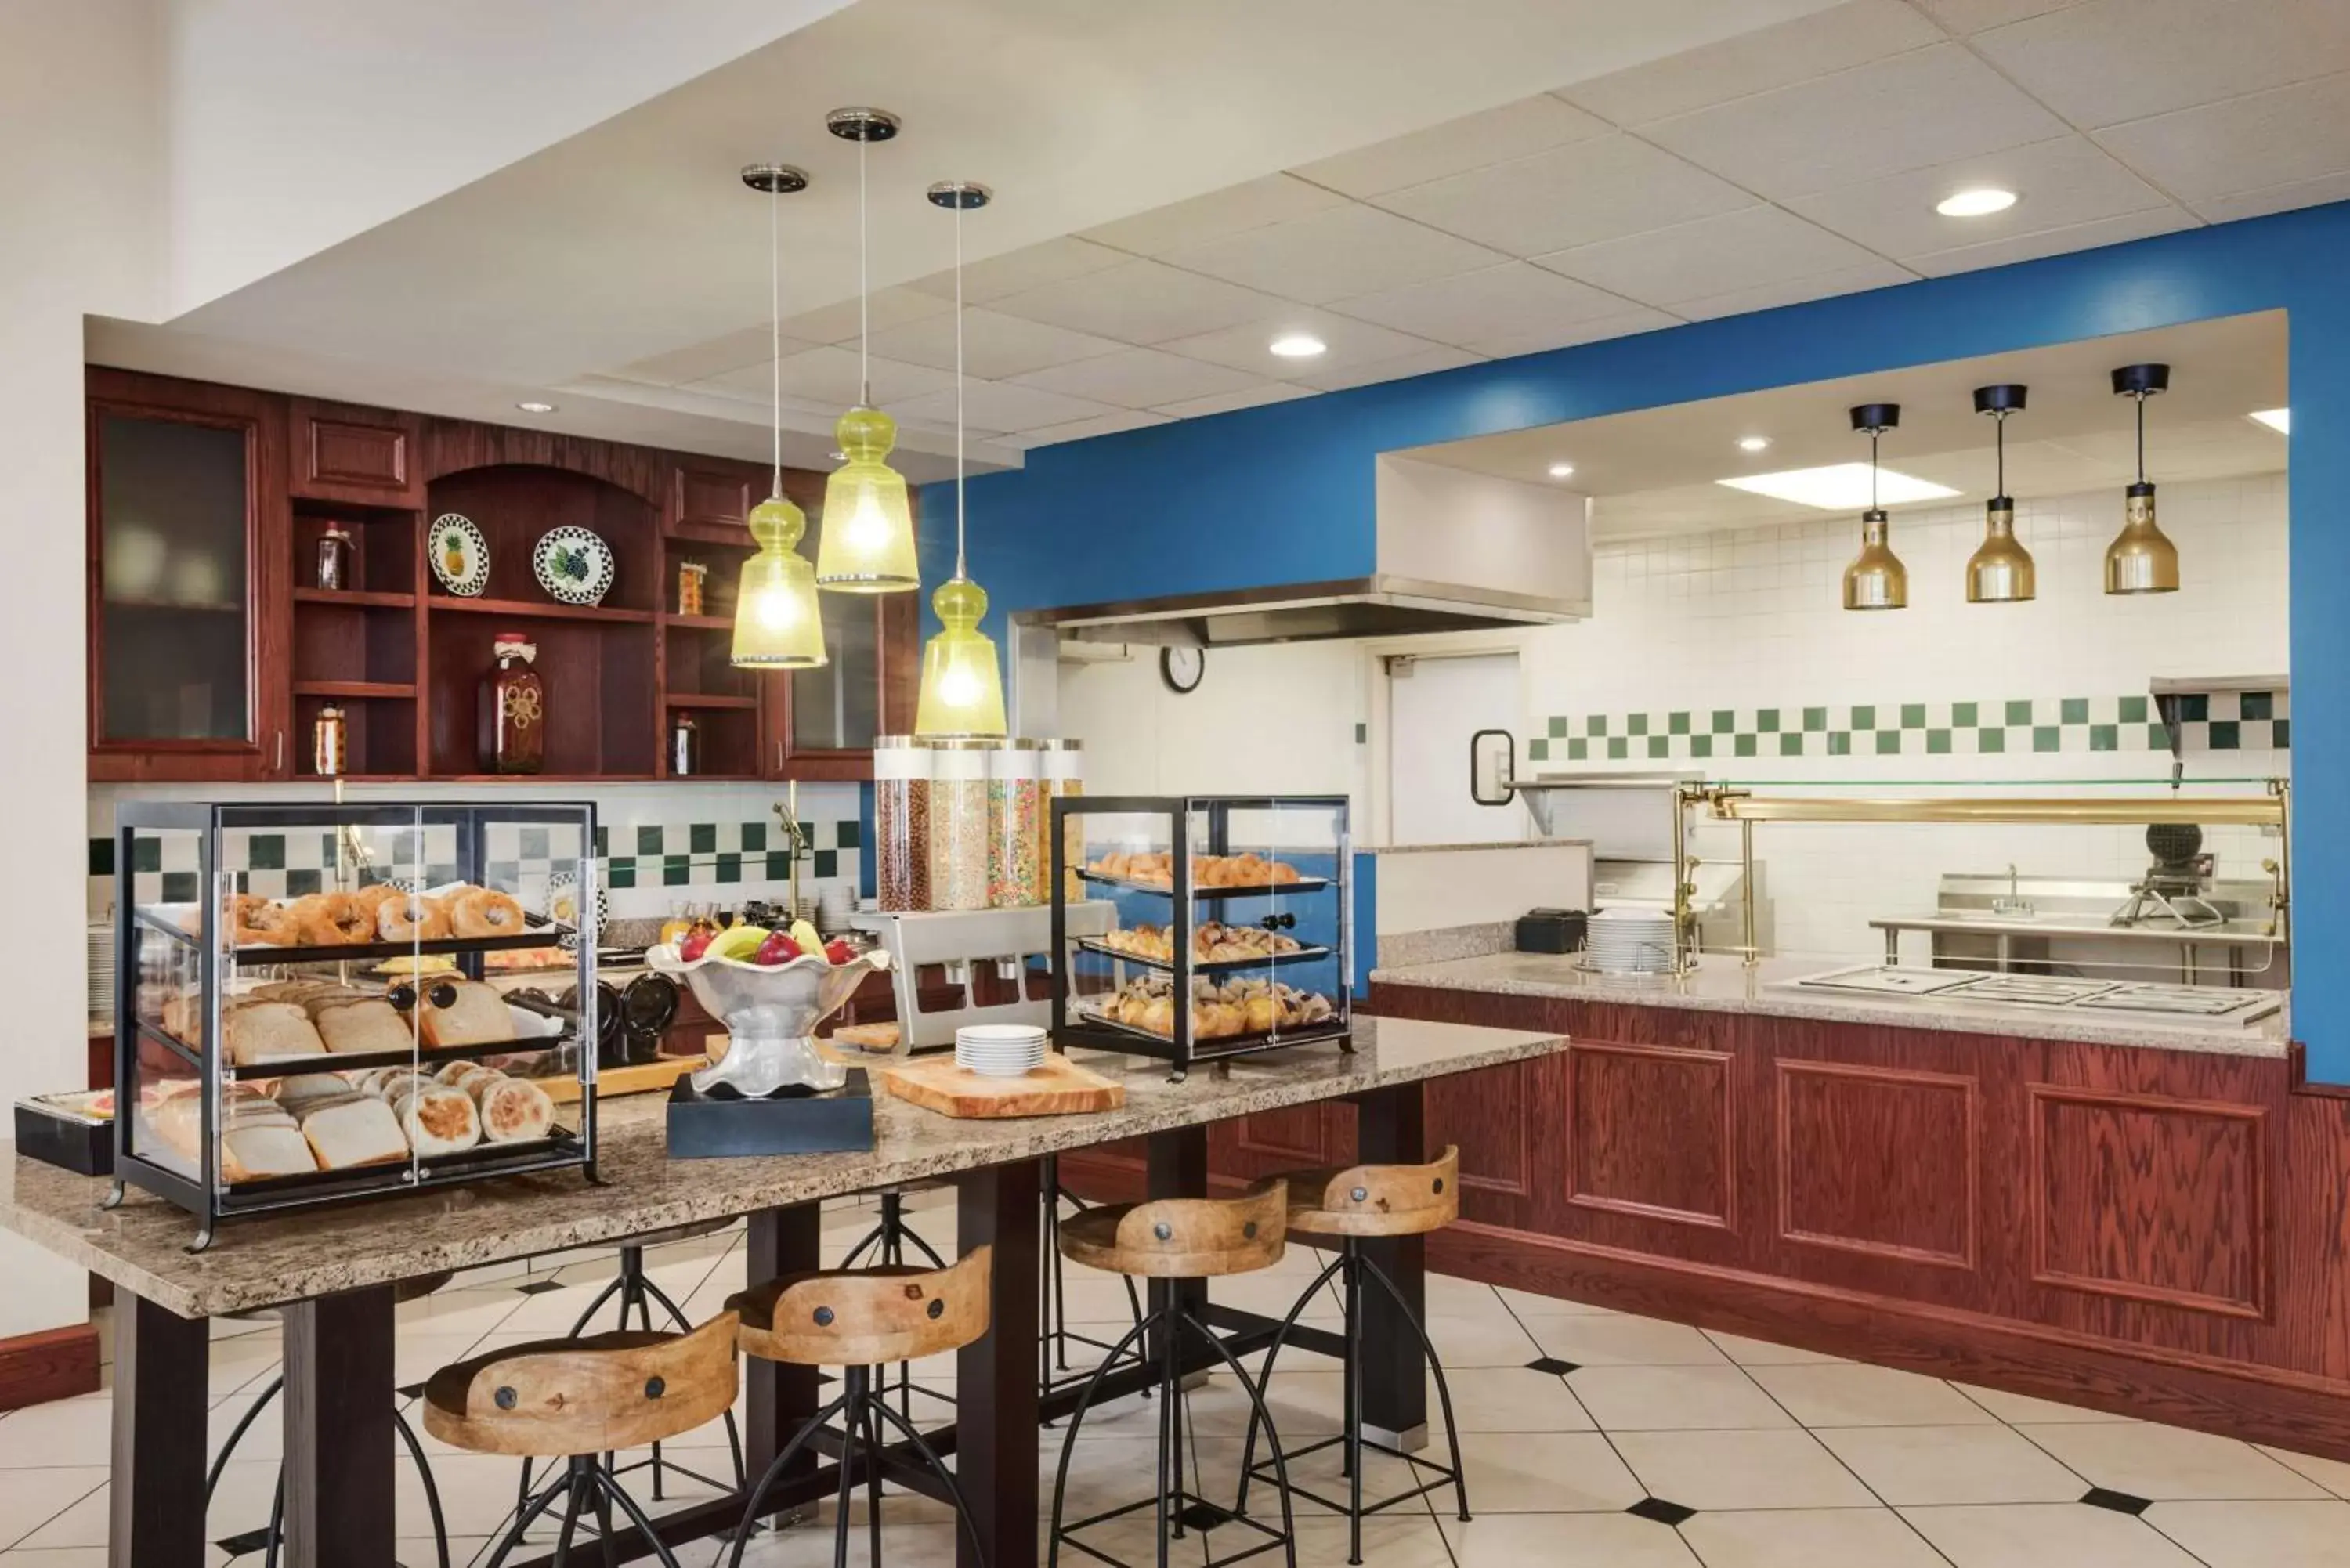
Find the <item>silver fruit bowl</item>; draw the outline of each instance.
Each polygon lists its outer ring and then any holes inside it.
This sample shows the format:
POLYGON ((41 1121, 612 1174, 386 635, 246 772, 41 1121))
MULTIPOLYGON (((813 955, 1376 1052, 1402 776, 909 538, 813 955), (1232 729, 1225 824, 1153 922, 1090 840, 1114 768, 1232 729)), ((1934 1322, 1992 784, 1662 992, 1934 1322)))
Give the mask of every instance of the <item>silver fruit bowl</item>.
POLYGON ((795 1085, 819 1091, 843 1087, 850 1066, 878 1064, 906 1054, 904 1046, 889 1052, 845 1054, 815 1038, 815 1028, 849 998, 868 974, 888 969, 887 951, 873 950, 836 966, 818 953, 806 953, 779 965, 763 965, 706 954, 691 961, 681 960, 674 944, 662 944, 648 950, 648 967, 687 984, 701 1005, 727 1027, 730 1044, 723 1058, 692 1075, 692 1086, 704 1094, 724 1084, 744 1096, 762 1097, 795 1085))

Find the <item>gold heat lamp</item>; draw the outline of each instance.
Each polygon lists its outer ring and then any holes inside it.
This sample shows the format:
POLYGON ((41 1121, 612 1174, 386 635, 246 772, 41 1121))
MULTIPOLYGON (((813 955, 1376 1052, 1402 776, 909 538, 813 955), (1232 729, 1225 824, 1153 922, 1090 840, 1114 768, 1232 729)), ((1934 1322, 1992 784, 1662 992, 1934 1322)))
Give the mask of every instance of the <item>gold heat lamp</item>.
POLYGON ((1856 406, 1849 410, 1854 430, 1866 433, 1870 440, 1870 505, 1863 515, 1862 548, 1843 574, 1843 606, 1847 610, 1882 610, 1907 607, 1907 569, 1890 548, 1888 519, 1877 499, 1877 441, 1883 431, 1898 427, 1900 410, 1898 404, 1878 403, 1856 406))
POLYGON ((1991 416, 1996 423, 1997 479, 1995 494, 1987 502, 1985 536, 1966 566, 1967 598, 1970 603, 2007 603, 2031 601, 2036 595, 2036 573, 2033 556, 2014 535, 2014 504, 2004 484, 2004 422, 2009 414, 2024 409, 2027 389, 2022 384, 1999 384, 1974 389, 1973 399, 1976 412, 1991 416))
POLYGON ((2115 394, 2132 398, 2137 405, 2137 479, 2126 489, 2125 524, 2105 555, 2105 592, 2111 596, 2176 592, 2180 587, 2178 548, 2160 529, 2156 519, 2156 486, 2145 477, 2145 400, 2168 389, 2170 366, 2164 364, 2140 364, 2116 369, 2110 375, 2115 394))

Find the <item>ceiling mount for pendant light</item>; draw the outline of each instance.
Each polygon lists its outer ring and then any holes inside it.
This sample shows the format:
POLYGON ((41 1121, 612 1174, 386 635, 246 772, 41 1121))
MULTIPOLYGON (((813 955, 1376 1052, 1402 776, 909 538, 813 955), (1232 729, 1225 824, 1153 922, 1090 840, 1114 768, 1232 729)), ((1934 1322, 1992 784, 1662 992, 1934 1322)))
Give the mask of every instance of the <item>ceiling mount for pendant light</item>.
POLYGON ((2145 400, 2168 389, 2170 366, 2164 364, 2142 364, 2118 368, 2110 374, 2114 393, 2132 398, 2136 404, 2137 478, 2126 490, 2125 525, 2105 553, 2105 592, 2112 596, 2178 591, 2180 584, 2177 546, 2161 532, 2156 518, 2155 485, 2147 480, 2145 469, 2145 400))
POLYGON ((1887 515, 1876 501, 1878 439, 1884 431, 1898 427, 1899 404, 1873 403, 1852 407, 1850 416, 1853 430, 1867 434, 1870 440, 1871 502, 1863 517, 1862 548, 1843 574, 1843 604, 1846 610, 1878 610, 1901 608, 1907 606, 1907 571, 1889 545, 1887 515))
POLYGON ((929 202, 955 214, 956 563, 954 576, 935 591, 931 605, 942 627, 926 644, 920 682, 915 732, 922 738, 1000 738, 1007 732, 1000 665, 993 641, 977 628, 987 609, 986 593, 968 576, 965 545, 963 374, 962 213, 986 206, 993 194, 985 185, 960 181, 937 182, 926 190, 929 202))
POLYGON ((781 371, 780 197, 806 189, 806 172, 788 164, 764 163, 746 166, 740 174, 745 186, 769 196, 772 344, 774 385, 771 495, 750 512, 746 525, 760 549, 743 562, 737 594, 731 662, 742 667, 790 670, 816 668, 827 663, 814 570, 796 547, 807 526, 805 513, 784 495, 782 481, 781 371))
POLYGON ((1966 564, 1967 597, 1970 603, 2003 603, 2031 601, 2035 596, 2036 575, 2033 558, 2015 536, 2013 502, 2004 484, 2004 422, 2008 416, 2025 408, 2027 388, 2021 384, 1999 384, 1974 389, 1973 399, 1976 412, 1992 417, 1996 425, 1997 476, 1996 493, 1987 502, 1985 538, 1966 564))
POLYGON ((885 462, 898 437, 894 420, 872 406, 869 379, 868 254, 867 225, 866 148, 896 138, 901 126, 896 115, 875 108, 853 107, 830 111, 826 128, 835 136, 858 144, 860 394, 858 403, 841 417, 834 433, 847 461, 828 477, 816 577, 820 587, 839 592, 879 593, 909 590, 920 587, 914 532, 906 481, 885 462))

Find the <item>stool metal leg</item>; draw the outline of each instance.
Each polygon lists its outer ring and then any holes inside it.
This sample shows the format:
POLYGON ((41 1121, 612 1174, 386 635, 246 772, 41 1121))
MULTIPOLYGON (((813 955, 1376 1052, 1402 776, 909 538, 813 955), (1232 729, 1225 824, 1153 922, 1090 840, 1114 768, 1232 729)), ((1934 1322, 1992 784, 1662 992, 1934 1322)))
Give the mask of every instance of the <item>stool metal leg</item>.
POLYGON ((986 1568, 986 1551, 959 1482, 921 1432, 881 1400, 873 1400, 869 1407, 879 1418, 899 1429, 926 1465, 943 1483, 981 1568, 986 1568))
POLYGON ((1139 1322, 1117 1345, 1110 1354, 1086 1381, 1077 1404, 1071 1413, 1055 1476, 1048 1544, 1048 1568, 1057 1568, 1063 1513, 1070 1462, 1084 1418, 1109 1370, 1129 1351, 1139 1346, 1147 1332, 1156 1325, 1159 1317, 1155 1312, 1139 1322))
POLYGON ((1399 1316, 1412 1327, 1437 1386, 1440 1409, 1447 1432, 1459 1519, 1466 1522, 1471 1518, 1465 1490, 1465 1470, 1446 1376, 1432 1342, 1418 1317, 1411 1313, 1399 1286, 1376 1261, 1365 1256, 1360 1263, 1397 1305, 1399 1316))
POLYGON ((727 1558, 730 1568, 738 1568, 751 1535, 762 1512, 762 1505, 769 1490, 810 1442, 825 1422, 843 1413, 849 1406, 846 1394, 828 1404, 802 1424, 763 1475, 753 1492, 743 1521, 736 1532, 727 1558))
POLYGON ((666 1568, 681 1568, 679 1561, 670 1548, 658 1538, 652 1521, 632 1497, 608 1473, 599 1472, 596 1480, 610 1501, 616 1503, 650 1543, 658 1561, 666 1568))
POLYGON ((424 1492, 434 1540, 438 1568, 450 1568, 447 1533, 442 1501, 429 1459, 411 1425, 396 1409, 393 1417, 396 1432, 407 1448, 415 1465, 424 1492))
MULTIPOLYGON (((1265 1388, 1270 1388, 1274 1363, 1305 1310, 1346 1264, 1343 1254, 1324 1269, 1296 1301, 1277 1329, 1260 1368, 1259 1380, 1265 1388)), ((1239 1481, 1236 1511, 1246 1513, 1249 1489, 1256 1468, 1254 1458, 1258 1424, 1253 1410, 1246 1436, 1239 1481)))
POLYGON ((854 1459, 859 1418, 868 1402, 869 1369, 859 1366, 843 1368, 846 1408, 843 1418, 843 1438, 836 1498, 835 1568, 846 1568, 854 1479, 854 1459))
POLYGON ((1363 1327, 1360 1297, 1360 1266, 1352 1238, 1345 1243, 1344 1304, 1346 1329, 1345 1465, 1348 1480, 1349 1565, 1356 1568, 1361 1563, 1361 1535, 1363 1478, 1363 1327))
POLYGON ((522 1543, 529 1526, 552 1506, 556 1497, 567 1493, 571 1487, 571 1477, 567 1471, 531 1498, 517 1512, 515 1519, 489 1561, 487 1568, 500 1568, 514 1549, 522 1543))

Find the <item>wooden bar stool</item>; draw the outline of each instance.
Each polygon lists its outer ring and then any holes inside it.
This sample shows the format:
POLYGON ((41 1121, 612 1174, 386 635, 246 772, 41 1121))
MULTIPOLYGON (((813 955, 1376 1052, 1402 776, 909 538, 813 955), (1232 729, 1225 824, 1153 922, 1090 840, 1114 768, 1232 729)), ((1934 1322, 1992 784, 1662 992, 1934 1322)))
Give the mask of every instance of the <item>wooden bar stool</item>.
POLYGON ((1169 1568, 1170 1540, 1182 1538, 1188 1519, 1207 1531, 1227 1523, 1243 1525, 1263 1539, 1246 1549, 1203 1561, 1199 1568, 1219 1568, 1280 1547, 1290 1568, 1297 1562, 1285 1468, 1277 1441, 1272 1451, 1283 1509, 1280 1531, 1197 1495, 1184 1482, 1183 1351, 1186 1330, 1204 1343, 1236 1380, 1252 1406, 1252 1431, 1258 1419, 1272 1427, 1258 1385, 1173 1285, 1175 1281, 1253 1272, 1278 1263, 1284 1252, 1285 1190, 1276 1183, 1234 1199, 1172 1199, 1094 1208, 1064 1220, 1058 1229, 1060 1250, 1072 1261, 1113 1272, 1154 1281, 1150 1311, 1116 1346, 1087 1383, 1069 1420, 1055 1482, 1047 1562, 1056 1568, 1063 1540, 1086 1554, 1123 1568, 1118 1560, 1078 1538, 1078 1532, 1156 1507, 1158 1568, 1169 1568), (1159 1402, 1155 1494, 1066 1524, 1063 1516, 1070 1464, 1086 1415, 1107 1376, 1139 1345, 1158 1360, 1159 1402))
MULTIPOLYGON (((1470 1520, 1459 1440, 1443 1368, 1430 1340, 1394 1282, 1359 1246, 1364 1239, 1416 1236, 1440 1229, 1458 1217, 1458 1149, 1449 1146, 1439 1161, 1420 1166, 1364 1166, 1294 1172, 1267 1185, 1287 1191, 1286 1224, 1290 1233, 1336 1241, 1339 1252, 1299 1298, 1267 1349, 1262 1375, 1269 1386, 1274 1361, 1305 1308, 1334 1277, 1342 1281, 1345 1326, 1343 1432, 1286 1451, 1291 1461, 1342 1443, 1349 1494, 1344 1505, 1274 1477, 1275 1484, 1349 1518, 1349 1564, 1360 1564, 1362 1518, 1451 1484, 1461 1521, 1470 1520), (1409 1323, 1435 1380, 1451 1455, 1449 1468, 1364 1437, 1362 1288, 1366 1276, 1392 1300, 1400 1316, 1409 1323), (1362 1459, 1366 1447, 1401 1459, 1428 1479, 1420 1485, 1367 1506, 1363 1501, 1362 1459)), ((1263 1468, 1255 1461, 1256 1417, 1253 1413, 1243 1458, 1240 1506, 1245 1510, 1249 1484, 1263 1468)), ((1267 1422, 1268 1444, 1276 1459, 1284 1451, 1267 1422)))
MULTIPOLYGON (((394 1406, 394 1428, 416 1468, 427 1505, 439 1568, 450 1568, 447 1532, 438 1489, 429 1460, 411 1425, 394 1406)), ((267 1526, 214 1542, 233 1557, 261 1549, 265 1568, 276 1568, 283 1543, 284 1480, 282 1460, 267 1526)), ((208 1471, 203 1492, 207 1511, 226 1467, 245 1434, 284 1389, 283 1372, 273 1377, 228 1433, 208 1471)), ((423 1299, 436 1293, 451 1282, 454 1272, 444 1272, 397 1282, 392 1288, 395 1305, 423 1299)), ((281 1314, 275 1307, 254 1313, 229 1314, 240 1320, 274 1319, 281 1314)))
MULTIPOLYGON (((907 1185, 880 1190, 880 1213, 877 1223, 844 1256, 837 1268, 845 1272, 863 1265, 887 1268, 910 1267, 910 1251, 934 1271, 947 1268, 945 1261, 905 1217, 905 1198, 923 1189, 907 1185)), ((940 1389, 913 1384, 909 1363, 899 1365, 894 1387, 899 1414, 911 1420, 912 1396, 918 1394, 942 1404, 953 1406, 955 1397, 940 1389)))
POLYGON ((659 1539, 649 1517, 614 1477, 604 1455, 675 1437, 712 1421, 732 1407, 740 1386, 735 1357, 736 1318, 728 1311, 685 1334, 623 1329, 577 1339, 553 1339, 519 1345, 444 1367, 429 1378, 424 1394, 425 1429, 445 1444, 479 1453, 568 1460, 566 1470, 529 1500, 502 1539, 488 1566, 497 1568, 558 1497, 567 1499, 556 1551, 556 1560, 566 1559, 583 1511, 594 1509, 598 1540, 608 1544, 613 1534, 612 1508, 616 1503, 668 1568, 678 1568, 677 1559, 659 1539))
POLYGON ((728 1312, 739 1319, 739 1345, 745 1354, 789 1365, 841 1367, 843 1393, 800 1427, 756 1484, 726 1561, 739 1565, 769 1490, 806 1447, 821 1442, 838 1450, 835 1568, 847 1562, 850 1508, 860 1454, 867 1489, 870 1568, 880 1564, 882 1475, 887 1451, 880 1434, 885 1424, 902 1436, 944 1493, 983 1565, 985 1551, 955 1477, 915 1425, 889 1404, 885 1387, 877 1387, 875 1371, 960 1348, 983 1337, 990 1327, 993 1249, 982 1245, 948 1269, 927 1271, 900 1267, 823 1271, 780 1277, 729 1298, 728 1312), (837 1418, 837 1432, 825 1424, 837 1418))

